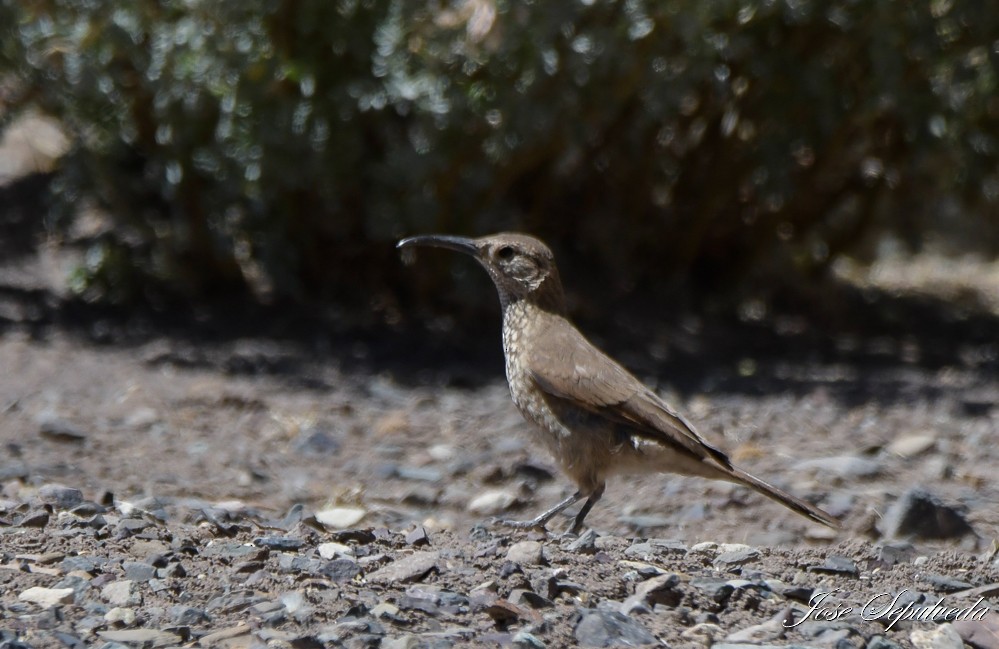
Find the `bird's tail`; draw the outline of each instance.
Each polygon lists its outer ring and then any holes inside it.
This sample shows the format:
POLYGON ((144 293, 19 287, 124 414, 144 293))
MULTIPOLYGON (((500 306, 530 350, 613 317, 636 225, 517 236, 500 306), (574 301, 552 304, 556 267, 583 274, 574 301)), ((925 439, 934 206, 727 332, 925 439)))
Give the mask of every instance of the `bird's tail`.
POLYGON ((790 494, 734 466, 730 466, 731 475, 739 482, 752 488, 756 491, 779 503, 801 515, 834 529, 839 529, 839 522, 828 513, 806 501, 790 494))

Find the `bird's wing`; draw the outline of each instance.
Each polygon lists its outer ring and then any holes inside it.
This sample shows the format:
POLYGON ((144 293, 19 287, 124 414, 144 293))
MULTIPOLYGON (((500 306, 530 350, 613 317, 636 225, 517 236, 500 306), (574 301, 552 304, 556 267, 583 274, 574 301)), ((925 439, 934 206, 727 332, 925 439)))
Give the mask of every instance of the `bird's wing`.
POLYGON ((617 423, 626 424, 637 436, 685 451, 701 459, 711 458, 725 468, 732 469, 731 462, 725 453, 704 441, 692 425, 625 369, 593 345, 568 323, 557 323, 546 330, 532 350, 529 362, 531 377, 539 388, 552 396, 566 400, 617 423))

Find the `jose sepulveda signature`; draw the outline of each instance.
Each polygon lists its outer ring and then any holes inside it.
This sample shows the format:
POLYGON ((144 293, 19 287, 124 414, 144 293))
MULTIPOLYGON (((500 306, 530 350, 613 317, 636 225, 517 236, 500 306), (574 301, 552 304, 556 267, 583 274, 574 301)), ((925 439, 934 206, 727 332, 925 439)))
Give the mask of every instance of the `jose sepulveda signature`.
POLYGON ((970 606, 960 607, 945 605, 943 596, 934 603, 916 604, 911 597, 906 597, 909 589, 905 589, 894 595, 888 592, 875 595, 866 601, 859 610, 831 597, 841 589, 816 593, 809 601, 809 609, 802 618, 791 623, 785 622, 785 628, 793 628, 810 619, 818 621, 835 621, 852 614, 858 614, 864 621, 889 620, 885 630, 890 630, 899 620, 928 621, 982 620, 990 610, 982 597, 970 606))

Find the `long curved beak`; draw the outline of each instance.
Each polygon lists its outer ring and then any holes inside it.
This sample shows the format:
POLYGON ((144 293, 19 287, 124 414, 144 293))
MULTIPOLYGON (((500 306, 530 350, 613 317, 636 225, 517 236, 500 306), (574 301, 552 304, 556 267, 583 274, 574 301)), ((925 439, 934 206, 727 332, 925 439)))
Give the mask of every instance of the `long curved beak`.
POLYGON ((397 244, 397 249, 402 249, 421 246, 443 248, 467 254, 474 257, 479 255, 479 249, 474 240, 469 238, 446 235, 420 235, 402 239, 397 244))

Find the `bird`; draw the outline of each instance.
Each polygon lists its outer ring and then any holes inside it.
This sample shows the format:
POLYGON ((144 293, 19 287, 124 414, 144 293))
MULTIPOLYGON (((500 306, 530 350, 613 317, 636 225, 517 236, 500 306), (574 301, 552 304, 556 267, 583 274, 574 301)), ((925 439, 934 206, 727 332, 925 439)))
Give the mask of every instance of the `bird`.
POLYGON ((412 236, 399 241, 396 248, 437 247, 470 255, 487 271, 497 289, 502 311, 502 337, 506 376, 513 402, 532 427, 536 440, 546 447, 563 473, 575 484, 576 492, 532 519, 524 521, 500 520, 503 525, 522 529, 545 528, 555 515, 584 500, 567 533, 578 535, 589 512, 604 494, 607 481, 611 476, 651 473, 671 473, 726 481, 743 485, 818 523, 837 529, 838 521, 827 512, 752 475, 735 465, 726 453, 704 440, 693 424, 616 361, 596 347, 569 320, 562 283, 550 248, 537 238, 522 233, 502 233, 476 238, 437 234, 412 236))

